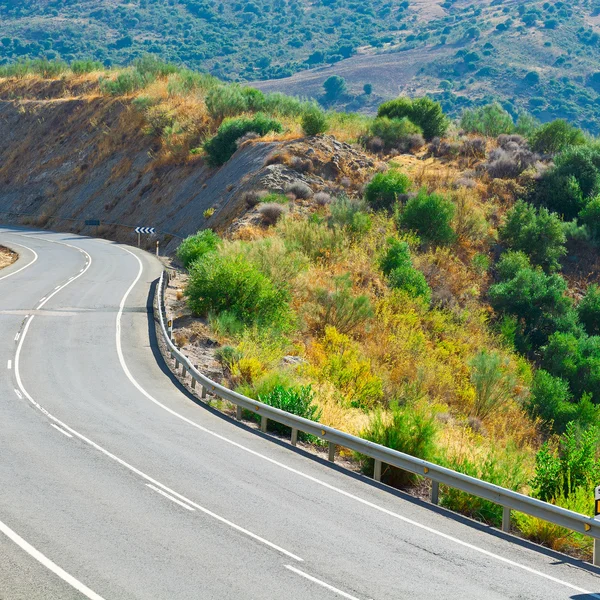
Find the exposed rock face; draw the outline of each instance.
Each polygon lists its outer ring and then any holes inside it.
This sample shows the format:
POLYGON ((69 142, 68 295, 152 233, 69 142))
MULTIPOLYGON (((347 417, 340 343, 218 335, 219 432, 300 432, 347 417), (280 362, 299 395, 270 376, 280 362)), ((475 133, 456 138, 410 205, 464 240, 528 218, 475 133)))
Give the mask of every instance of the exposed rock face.
MULTIPOLYGON (((56 97, 61 90, 53 89, 42 99, 16 99, 0 91, 0 222, 33 224, 37 226, 99 235, 131 243, 137 240, 132 228, 139 226, 154 226, 167 251, 172 251, 180 239, 204 227, 223 229, 246 210, 242 197, 244 191, 251 189, 284 190, 288 184, 301 178, 314 189, 341 189, 347 176, 355 182, 366 178, 374 163, 360 151, 329 136, 284 142, 246 142, 231 160, 218 170, 209 168, 200 157, 166 161, 156 158, 158 149, 156 139, 143 133, 142 116, 134 107, 120 100, 96 96, 78 97, 56 97), (100 228, 85 225, 86 220, 100 220, 100 228), (204 216, 207 209, 214 209, 211 216, 204 216)), ((42 96, 39 90, 27 90, 29 95, 42 96)))

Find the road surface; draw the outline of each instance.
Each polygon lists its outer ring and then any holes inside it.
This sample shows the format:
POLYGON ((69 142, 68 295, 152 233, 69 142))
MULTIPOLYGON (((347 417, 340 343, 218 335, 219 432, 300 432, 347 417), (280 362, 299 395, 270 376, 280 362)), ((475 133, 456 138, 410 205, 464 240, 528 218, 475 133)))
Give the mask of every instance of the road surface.
POLYGON ((450 598, 474 600, 600 598, 600 572, 587 565, 486 528, 342 470, 270 439, 194 402, 174 382, 157 353, 149 298, 162 267, 155 258, 137 249, 76 235, 1 227, 0 243, 20 253, 19 261, 0 272, 0 437, 0 600, 185 600, 345 598, 363 600, 450 598))

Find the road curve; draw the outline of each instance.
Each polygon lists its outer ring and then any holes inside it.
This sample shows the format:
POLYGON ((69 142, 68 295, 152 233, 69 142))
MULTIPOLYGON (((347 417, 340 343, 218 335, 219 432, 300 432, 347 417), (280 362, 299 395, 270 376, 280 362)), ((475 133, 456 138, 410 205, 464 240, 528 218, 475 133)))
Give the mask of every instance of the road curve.
POLYGON ((194 402, 173 381, 156 350, 150 299, 162 266, 152 256, 132 248, 90 238, 0 226, 0 243, 19 252, 19 261, 0 272, 0 369, 4 370, 0 382, 0 600, 84 599, 107 600, 269 599, 344 598, 363 600, 445 597, 467 599, 533 599, 600 598, 600 572, 592 567, 462 519, 279 444, 194 402))

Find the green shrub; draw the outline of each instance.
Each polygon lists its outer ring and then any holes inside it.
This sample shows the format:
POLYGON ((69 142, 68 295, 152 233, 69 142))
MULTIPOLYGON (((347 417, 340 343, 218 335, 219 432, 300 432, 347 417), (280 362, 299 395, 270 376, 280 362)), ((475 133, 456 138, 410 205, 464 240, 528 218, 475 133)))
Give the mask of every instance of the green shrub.
POLYGON ((370 206, 375 210, 386 209, 388 210, 392 208, 400 196, 406 194, 411 185, 410 179, 404 174, 396 170, 390 170, 384 173, 377 173, 365 188, 365 198, 370 206))
POLYGON ((565 433, 561 436, 558 448, 553 450, 546 442, 536 455, 536 463, 535 476, 532 482, 532 486, 537 497, 548 502, 560 496, 567 497, 579 487, 587 487, 591 492, 597 484, 600 474, 600 463, 597 459, 598 453, 598 427, 592 427, 586 430, 581 430, 573 423, 568 423, 565 433))
POLYGON ((219 121, 229 117, 234 117, 243 113, 249 109, 247 96, 243 92, 241 87, 235 83, 231 85, 221 85, 210 89, 206 97, 206 104, 207 110, 212 119, 219 121))
POLYGON ((542 266, 548 272, 561 269, 559 259, 566 255, 566 237, 563 224, 557 215, 544 208, 537 209, 533 206, 522 201, 518 201, 507 213, 505 222, 499 229, 500 240, 513 250, 525 252, 529 257, 532 264, 542 266))
POLYGON ((251 118, 241 118, 226 120, 222 123, 218 130, 216 135, 204 144, 204 148, 207 153, 209 162, 215 166, 219 166, 228 161, 237 149, 236 142, 247 133, 253 132, 263 136, 270 132, 275 132, 280 133, 284 129, 279 121, 266 117, 263 113, 259 113, 251 118))
POLYGON ((579 319, 588 335, 592 336, 596 336, 600 335, 600 288, 597 284, 592 284, 587 287, 586 293, 579 303, 577 309, 579 319))
POLYGON ((98 61, 88 60, 81 60, 77 61, 73 61, 70 66, 71 71, 76 75, 85 74, 92 73, 90 72, 100 71, 104 69, 104 67, 102 63, 98 61))
POLYGON ((288 292, 276 287, 271 281, 241 255, 231 257, 213 253, 203 259, 198 260, 191 265, 188 285, 185 291, 190 308, 195 314, 205 316, 210 312, 219 313, 227 311, 240 321, 247 325, 257 324, 262 327, 284 328, 290 325, 291 317, 288 292))
POLYGON ((143 76, 155 78, 164 78, 171 74, 178 72, 179 68, 175 65, 166 62, 152 55, 148 54, 134 60, 133 65, 136 71, 143 76))
POLYGON ((325 92, 326 99, 330 101, 335 101, 345 94, 347 90, 347 86, 346 82, 344 78, 336 75, 334 75, 327 78, 323 84, 325 92))
POLYGON ((312 136, 325 133, 328 129, 328 120, 325 112, 316 106, 312 106, 304 111, 301 121, 302 130, 306 136, 312 136))
POLYGON ((530 140, 533 151, 548 154, 555 154, 560 152, 571 146, 581 145, 585 144, 586 140, 582 131, 561 119, 558 119, 540 126, 533 134, 530 140))
POLYGON ((568 423, 574 422, 585 429, 597 421, 598 413, 596 408, 590 401, 588 397, 584 397, 578 402, 574 401, 567 381, 559 377, 555 377, 546 371, 541 369, 536 371, 531 388, 531 393, 526 405, 527 410, 532 418, 540 418, 548 430, 558 433, 564 433, 568 423))
POLYGON ((586 227, 592 239, 596 242, 600 241, 600 195, 596 195, 591 199, 579 213, 579 219, 586 227))
POLYGON ((217 249, 221 242, 220 237, 210 229, 205 229, 192 236, 188 236, 180 245, 177 250, 177 256, 187 269, 190 265, 195 261, 201 258, 206 254, 217 249))
POLYGON ((55 78, 68 71, 68 64, 62 61, 42 59, 39 59, 31 61, 30 66, 31 72, 47 79, 55 78))
POLYGON ((439 244, 447 244, 452 242, 457 238, 451 224, 455 211, 455 206, 450 200, 439 194, 434 193, 430 194, 423 188, 418 193, 416 197, 409 199, 400 214, 399 225, 405 229, 415 231, 423 240, 439 244))
POLYGON ((516 347, 523 353, 544 345, 555 331, 573 331, 577 329, 577 317, 571 300, 566 296, 567 284, 561 276, 556 274, 546 275, 540 267, 522 266, 530 262, 523 253, 506 253, 499 262, 498 269, 502 282, 490 286, 489 297, 493 308, 498 312, 516 317, 518 326, 515 341, 516 347))
POLYGON ((343 194, 333 200, 330 206, 330 210, 331 216, 329 222, 331 226, 338 226, 346 229, 353 234, 360 236, 365 234, 371 229, 371 217, 367 212, 368 208, 364 200, 349 198, 347 195, 343 194))
POLYGON ((277 232, 284 240, 285 244, 289 251, 298 251, 314 261, 321 259, 330 259, 341 248, 346 241, 345 237, 339 229, 328 227, 326 224, 309 220, 300 220, 282 219, 277 226, 277 232))
POLYGON ((494 103, 473 109, 468 109, 463 112, 460 123, 462 129, 469 133, 478 133, 490 137, 496 137, 502 134, 509 134, 514 132, 515 126, 511 115, 497 103, 494 103))
POLYGON ((405 97, 400 98, 386 102, 380 105, 377 116, 392 119, 401 119, 406 118, 421 129, 426 140, 430 140, 434 138, 443 136, 446 132, 450 122, 443 112, 441 104, 427 97, 412 99, 405 97))
POLYGON ((314 293, 314 310, 313 319, 320 331, 324 331, 328 327, 334 327, 340 334, 347 335, 372 318, 374 314, 369 298, 364 295, 355 296, 352 292, 352 282, 349 275, 333 277, 334 289, 317 288, 314 293))
POLYGON ((390 287, 404 291, 414 298, 419 298, 423 299, 425 303, 429 304, 431 300, 431 291, 423 273, 413 267, 408 244, 392 238, 388 240, 389 248, 380 263, 383 273, 387 276, 390 287))
MULTIPOLYGON (((258 400, 273 407, 310 420, 319 422, 322 412, 318 405, 314 403, 315 394, 310 385, 309 386, 285 387, 278 385, 266 394, 259 394, 258 400)), ((290 434, 290 427, 269 420, 268 425, 268 429, 284 434, 290 434)), ((311 439, 311 436, 299 431, 298 439, 311 439)), ((254 415, 259 419, 260 415, 254 415)))
POLYGON ((100 88, 103 93, 115 96, 126 95, 144 88, 155 80, 151 74, 143 74, 133 70, 129 70, 118 74, 115 79, 100 78, 99 83, 100 88))
POLYGON ((483 419, 507 403, 512 397, 516 381, 508 368, 508 360, 496 352, 489 352, 484 349, 477 353, 469 363, 471 370, 471 382, 475 390, 475 399, 472 413, 475 417, 483 419))
POLYGON ((594 403, 600 403, 600 337, 560 331, 550 336, 547 344, 543 349, 543 356, 542 363, 544 368, 554 375, 563 378, 569 382, 570 388, 576 398, 582 398, 584 394, 591 394, 594 403))
POLYGON ((370 135, 380 138, 388 149, 396 146, 406 140, 409 136, 422 133, 421 128, 414 124, 406 117, 399 119, 391 119, 387 117, 378 117, 371 122, 369 129, 370 135))
MULTIPOLYGON (((436 459, 437 452, 436 445, 437 427, 434 416, 418 408, 409 406, 400 406, 393 402, 390 406, 390 414, 385 414, 379 409, 372 414, 368 426, 360 433, 361 437, 367 440, 406 454, 426 460, 432 461, 436 459)), ((417 475, 388 466, 382 473, 382 480, 391 485, 402 487, 413 484, 417 479, 417 475)), ((366 472, 372 472, 374 460, 369 458, 361 457, 366 472)))

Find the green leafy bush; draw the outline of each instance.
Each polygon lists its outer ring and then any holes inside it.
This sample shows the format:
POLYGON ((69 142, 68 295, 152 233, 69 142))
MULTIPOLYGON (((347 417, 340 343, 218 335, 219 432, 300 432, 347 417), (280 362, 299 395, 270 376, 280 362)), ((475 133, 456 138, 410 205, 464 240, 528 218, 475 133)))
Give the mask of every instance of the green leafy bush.
POLYGON ((431 300, 431 291, 423 273, 413 267, 408 244, 393 238, 388 239, 389 246, 380 263, 383 273, 387 276, 390 287, 404 291, 414 298, 421 298, 425 303, 429 304, 431 300))
POLYGON ((204 148, 207 153, 209 162, 215 166, 219 166, 228 161, 237 149, 236 142, 247 133, 253 132, 263 136, 270 132, 275 132, 280 133, 284 129, 279 121, 267 117, 263 114, 259 113, 251 118, 244 117, 235 119, 225 120, 219 128, 216 135, 204 144, 204 148))
POLYGON ((522 251, 528 255, 532 264, 541 266, 548 272, 561 269, 559 260, 568 253, 565 245, 566 239, 563 224, 557 215, 544 208, 537 209, 533 206, 522 201, 518 201, 507 213, 505 223, 499 228, 500 240, 513 250, 522 251))
POLYGON ((277 233, 282 236, 286 247, 291 251, 297 251, 303 254, 313 261, 330 259, 345 242, 345 237, 339 229, 328 227, 326 224, 309 220, 302 220, 282 219, 277 226, 277 233))
POLYGON ((439 244, 447 244, 452 242, 457 238, 451 224, 455 211, 455 207, 452 201, 441 195, 434 193, 430 194, 423 188, 418 193, 416 197, 409 199, 399 215, 399 225, 405 229, 415 231, 423 240, 439 244))
POLYGON ((530 140, 533 151, 547 154, 556 154, 566 149, 567 147, 585 144, 586 140, 582 131, 561 119, 558 119, 540 126, 533 134, 530 140))
POLYGON ((502 134, 510 134, 514 132, 515 126, 511 115, 497 103, 494 103, 473 109, 468 109, 463 112, 460 123, 462 129, 469 133, 478 133, 490 137, 496 137, 502 134))
POLYGON ((377 116, 392 119, 401 119, 406 118, 421 129, 426 140, 430 140, 434 138, 443 136, 447 131, 449 124, 449 120, 443 112, 441 104, 427 97, 412 99, 405 97, 400 98, 386 102, 380 105, 377 116))
POLYGON ((195 261, 201 258, 206 254, 217 249, 221 242, 220 237, 210 229, 205 229, 192 236, 188 236, 180 245, 177 250, 177 256, 187 269, 190 265, 195 261))
POLYGON ((130 94, 144 88, 154 81, 154 76, 151 74, 143 74, 135 70, 130 70, 119 73, 114 79, 101 77, 99 81, 99 85, 102 92, 109 95, 118 96, 130 94))
POLYGON ((507 403, 512 397, 516 381, 508 368, 508 360, 496 352, 489 352, 484 349, 477 353, 471 360, 469 364, 471 368, 471 382, 475 390, 475 399, 472 413, 475 417, 483 419, 507 403))
POLYGON ((324 133, 328 130, 328 121, 326 113, 316 106, 312 106, 303 113, 301 120, 302 129, 305 135, 312 136, 324 133))
POLYGON ((600 335, 600 287, 595 284, 591 284, 587 289, 585 295, 578 304, 577 310, 579 319, 588 335, 592 336, 596 336, 600 335))
POLYGON ((206 104, 207 110, 212 119, 219 121, 229 117, 234 117, 241 114, 249 109, 247 96, 244 95, 242 88, 238 85, 220 85, 209 90, 205 100, 206 104))
POLYGON ((592 239, 596 242, 600 241, 600 195, 597 195, 592 198, 580 212, 579 217, 580 221, 585 225, 592 239))
POLYGON ((399 119, 391 119, 387 117, 378 117, 372 121, 369 127, 369 131, 370 135, 379 138, 383 141, 386 148, 392 148, 406 141, 410 136, 423 133, 421 128, 413 123, 406 117, 399 119))
POLYGON ((356 236, 364 235, 371 229, 371 218, 367 211, 368 207, 364 200, 349 198, 347 195, 343 194, 333 200, 330 206, 330 210, 331 216, 329 221, 330 225, 345 228, 350 232, 356 236))
MULTIPOLYGON (((258 395, 258 400, 273 407, 313 421, 319 421, 321 417, 322 412, 318 405, 314 402, 315 394, 311 386, 286 387, 278 385, 267 393, 258 395)), ((290 428, 269 419, 268 426, 269 429, 284 434, 290 434, 290 428)), ((305 440, 312 437, 300 431, 298 437, 305 440)), ((260 419, 260 415, 255 415, 256 418, 260 419)))
POLYGON ((370 206, 376 210, 385 209, 390 210, 398 200, 399 196, 406 194, 411 185, 410 179, 405 174, 393 169, 383 173, 379 173, 374 176, 365 189, 365 198, 370 206))
MULTIPOLYGON (((379 409, 372 414, 369 424, 361 433, 361 437, 367 440, 406 454, 426 460, 432 461, 436 459, 437 451, 435 442, 438 430, 434 416, 417 407, 401 406, 393 402, 390 406, 390 413, 386 414, 379 409)), ((417 480, 417 476, 408 472, 392 467, 387 467, 382 474, 382 480, 391 485, 402 487, 413 484, 417 480)), ((362 460, 365 470, 372 472, 374 460, 363 456, 362 460)))
POLYGON ((100 71, 104 69, 104 67, 102 63, 98 61, 88 60, 77 60, 79 61, 74 61, 70 64, 70 68, 73 73, 77 75, 83 74, 87 74, 96 71, 100 71))
POLYGON ((285 290, 278 288, 252 264, 241 255, 230 257, 214 253, 208 258, 192 263, 189 281, 185 291, 190 308, 195 314, 205 316, 210 312, 219 313, 226 311, 232 314, 240 321, 248 325, 256 324, 262 327, 286 328, 291 322, 291 310, 289 304, 289 294, 285 290))

